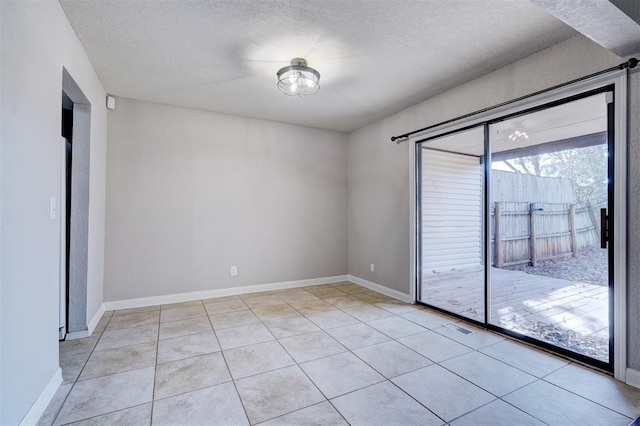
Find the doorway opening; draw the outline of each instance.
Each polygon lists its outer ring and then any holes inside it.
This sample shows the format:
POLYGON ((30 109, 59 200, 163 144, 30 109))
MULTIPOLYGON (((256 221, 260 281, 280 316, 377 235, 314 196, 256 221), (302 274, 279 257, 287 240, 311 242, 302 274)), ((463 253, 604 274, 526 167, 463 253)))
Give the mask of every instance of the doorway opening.
POLYGON ((66 338, 68 321, 69 267, 71 204, 72 151, 73 135, 73 107, 74 103, 66 93, 62 91, 61 137, 61 168, 60 219, 61 223, 60 232, 60 305, 59 328, 59 339, 62 340, 66 338))
MULTIPOLYGON (((66 339, 82 338, 88 336, 87 315, 88 240, 89 218, 90 152, 91 106, 87 98, 68 72, 63 67, 62 80, 63 103, 71 104, 71 109, 63 108, 63 135, 66 139, 61 148, 61 173, 64 177, 64 184, 61 184, 61 200, 66 199, 66 212, 61 219, 61 246, 60 250, 61 266, 60 291, 66 290, 64 301, 66 305, 66 339)), ((61 320, 64 308, 61 308, 61 320)))
POLYGON ((425 139, 416 142, 417 246, 417 301, 429 306, 607 370, 613 371, 613 338, 614 252, 613 248, 614 204, 614 130, 613 85, 599 89, 425 139))

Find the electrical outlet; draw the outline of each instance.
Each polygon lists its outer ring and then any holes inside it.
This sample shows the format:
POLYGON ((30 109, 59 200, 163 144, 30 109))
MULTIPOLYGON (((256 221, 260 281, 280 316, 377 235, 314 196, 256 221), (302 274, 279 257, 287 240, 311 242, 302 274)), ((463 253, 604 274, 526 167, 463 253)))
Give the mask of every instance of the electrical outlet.
POLYGON ((237 276, 238 272, 237 266, 231 266, 230 268, 230 272, 231 276, 237 276))
POLYGON ((375 272, 375 265, 376 264, 372 263, 370 265, 370 270, 371 272, 375 272))

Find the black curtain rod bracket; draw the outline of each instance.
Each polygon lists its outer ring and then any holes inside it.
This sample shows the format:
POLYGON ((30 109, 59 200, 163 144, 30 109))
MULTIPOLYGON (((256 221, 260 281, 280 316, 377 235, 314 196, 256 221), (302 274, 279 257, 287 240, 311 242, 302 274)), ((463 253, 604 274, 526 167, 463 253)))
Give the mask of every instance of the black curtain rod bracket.
POLYGON ((429 126, 400 135, 390 137, 391 141, 398 144, 404 141, 411 136, 437 127, 486 112, 535 96, 582 81, 614 71, 628 69, 632 69, 639 65, 639 58, 630 58, 625 62, 613 67, 585 76, 542 90, 490 107, 486 108, 470 113, 429 126))

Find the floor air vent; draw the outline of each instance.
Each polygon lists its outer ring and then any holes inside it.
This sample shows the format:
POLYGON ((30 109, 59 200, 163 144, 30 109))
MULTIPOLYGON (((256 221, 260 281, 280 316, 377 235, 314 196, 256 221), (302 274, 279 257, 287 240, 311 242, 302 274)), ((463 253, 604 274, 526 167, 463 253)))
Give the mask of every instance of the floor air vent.
POLYGON ((443 326, 460 333, 466 335, 470 335, 475 333, 474 331, 470 330, 459 325, 458 324, 449 322, 450 323, 447 323, 443 324, 443 326))

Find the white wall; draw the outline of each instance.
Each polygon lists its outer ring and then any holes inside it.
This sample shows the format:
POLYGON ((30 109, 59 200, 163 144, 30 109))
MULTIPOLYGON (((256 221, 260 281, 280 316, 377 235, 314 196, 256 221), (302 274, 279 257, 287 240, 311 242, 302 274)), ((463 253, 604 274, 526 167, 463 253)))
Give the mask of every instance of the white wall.
POLYGON ((342 133, 118 98, 116 109, 108 114, 107 204, 105 274, 105 300, 110 301, 347 274, 347 224, 346 135, 342 133), (238 266, 238 276, 230 276, 230 265, 238 266))
POLYGON ((106 127, 105 92, 65 15, 59 4, 54 1, 24 2, 26 1, 1 1, 1 85, 2 89, 0 158, 2 253, 0 326, 2 338, 0 369, 1 407, 0 424, 17 424, 41 394, 58 369, 58 303, 59 219, 49 220, 49 197, 60 199, 60 150, 62 71, 65 66, 92 104, 91 131, 91 177, 89 213, 89 240, 87 317, 91 319, 102 303, 106 127))
POLYGON ((349 194, 348 223, 349 240, 348 257, 350 274, 408 294, 410 290, 410 225, 409 174, 410 168, 407 142, 397 144, 390 141, 390 137, 440 122, 562 83, 622 62, 620 58, 582 36, 577 36, 564 42, 544 50, 400 112, 350 133, 348 137, 348 176, 349 194), (375 273, 369 270, 369 263, 376 263, 375 273))

